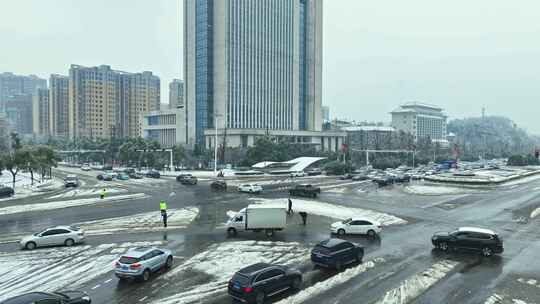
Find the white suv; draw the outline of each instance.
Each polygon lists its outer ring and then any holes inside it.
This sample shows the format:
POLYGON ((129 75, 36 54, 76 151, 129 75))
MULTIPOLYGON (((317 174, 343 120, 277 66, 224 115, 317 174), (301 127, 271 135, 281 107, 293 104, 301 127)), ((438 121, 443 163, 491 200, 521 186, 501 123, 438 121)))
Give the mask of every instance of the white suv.
POLYGON ((252 193, 256 193, 258 194, 262 192, 263 190, 262 186, 261 186, 257 184, 243 184, 239 186, 238 187, 238 191, 241 192, 252 193))
POLYGON ((32 250, 38 247, 47 246, 63 245, 68 246, 72 246, 77 243, 82 243, 85 239, 84 231, 80 228, 68 226, 59 226, 55 227, 49 228, 39 233, 29 236, 23 238, 20 242, 21 248, 25 249, 32 250))
POLYGON ((338 222, 331 224, 331 233, 337 233, 338 235, 353 234, 362 234, 374 237, 382 231, 382 227, 380 223, 370 219, 363 218, 357 217, 359 218, 350 218, 343 221, 338 222))

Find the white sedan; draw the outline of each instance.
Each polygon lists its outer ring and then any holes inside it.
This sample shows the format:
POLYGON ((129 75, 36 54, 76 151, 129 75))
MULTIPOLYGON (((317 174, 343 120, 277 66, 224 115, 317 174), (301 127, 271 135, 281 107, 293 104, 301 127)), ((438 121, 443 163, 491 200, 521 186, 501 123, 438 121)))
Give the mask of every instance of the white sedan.
POLYGON ((262 192, 263 190, 262 186, 261 186, 257 184, 243 184, 238 186, 238 191, 241 192, 252 193, 256 193, 258 194, 262 192))
POLYGON ((295 171, 297 172, 293 172, 288 175, 291 177, 302 177, 306 176, 305 172, 303 171, 295 171))
POLYGON ((374 237, 382 231, 382 227, 381 224, 373 220, 364 218, 350 218, 343 221, 333 223, 331 226, 331 232, 339 235, 352 234, 360 234, 367 235, 371 237, 374 237))
POLYGON ((41 232, 23 238, 20 243, 21 248, 25 249, 32 250, 38 247, 63 245, 68 246, 72 246, 77 243, 83 243, 85 239, 85 235, 83 230, 79 228, 75 227, 67 226, 59 226, 55 227, 49 228, 41 232))

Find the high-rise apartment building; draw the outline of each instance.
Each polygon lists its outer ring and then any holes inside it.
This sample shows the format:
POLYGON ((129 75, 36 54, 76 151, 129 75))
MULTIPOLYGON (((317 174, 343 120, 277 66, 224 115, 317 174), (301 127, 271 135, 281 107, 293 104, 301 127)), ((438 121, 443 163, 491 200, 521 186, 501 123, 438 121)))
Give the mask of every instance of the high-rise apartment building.
POLYGON ((52 74, 49 79, 49 130, 50 136, 61 137, 68 137, 69 99, 68 91, 69 87, 69 77, 61 75, 52 74))
POLYGON ((9 72, 5 72, 0 74, 0 108, 4 108, 5 102, 8 97, 16 95, 25 94, 33 94, 39 88, 47 89, 47 81, 38 77, 34 75, 26 76, 16 75, 9 72))
POLYGON ((169 109, 174 109, 179 108, 184 106, 184 84, 182 80, 176 79, 172 79, 174 80, 169 83, 169 109))
POLYGON ((5 112, 7 116, 11 129, 22 135, 31 135, 33 131, 33 123, 32 121, 33 117, 32 113, 33 101, 33 94, 20 94, 8 96, 5 100, 5 112))
POLYGON ((85 67, 78 65, 71 65, 69 80, 69 101, 68 126, 70 138, 87 137, 93 138, 98 137, 106 138, 113 137, 139 137, 142 133, 142 113, 150 111, 159 110, 160 104, 160 79, 150 72, 136 73, 130 73, 113 70, 108 65, 102 65, 98 67, 85 67))
POLYGON ((46 136, 50 135, 49 128, 49 118, 50 114, 49 109, 49 89, 38 89, 33 96, 32 113, 32 117, 33 131, 34 135, 39 135, 46 136))
POLYGON ((227 135, 237 131, 247 132, 259 130, 277 130, 292 134, 297 131, 320 131, 322 124, 321 114, 322 64, 322 0, 260 0, 256 1, 240 0, 219 1, 207 0, 185 0, 184 5, 184 70, 188 144, 203 144, 205 140, 204 130, 213 128, 216 120, 218 129, 227 129, 227 135))
POLYGON ((403 105, 399 108, 391 112, 392 118, 392 126, 399 131, 403 131, 413 135, 416 142, 420 138, 428 138, 434 142, 438 142, 443 145, 447 145, 448 143, 446 139, 447 131, 447 116, 440 107, 416 102, 411 102, 403 105))

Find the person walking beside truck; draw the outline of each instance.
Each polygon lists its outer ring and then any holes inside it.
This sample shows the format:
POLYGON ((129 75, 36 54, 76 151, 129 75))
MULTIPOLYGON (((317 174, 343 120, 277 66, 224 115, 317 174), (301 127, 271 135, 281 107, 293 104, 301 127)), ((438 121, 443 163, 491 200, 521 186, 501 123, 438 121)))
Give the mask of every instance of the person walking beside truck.
POLYGON ((288 211, 286 211, 290 214, 294 213, 292 209, 292 201, 290 197, 288 199, 288 211))
POLYGON ((300 211, 299 214, 301 216, 304 227, 305 226, 307 221, 307 212, 303 211, 300 211))

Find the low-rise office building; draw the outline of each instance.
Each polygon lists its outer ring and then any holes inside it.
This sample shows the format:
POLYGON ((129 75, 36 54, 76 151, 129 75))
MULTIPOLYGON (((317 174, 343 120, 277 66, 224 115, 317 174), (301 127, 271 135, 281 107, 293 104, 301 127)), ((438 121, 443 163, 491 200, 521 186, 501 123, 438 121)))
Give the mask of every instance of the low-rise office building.
POLYGON ((142 115, 142 136, 146 139, 157 141, 161 146, 161 147, 168 148, 178 145, 182 145, 186 143, 186 132, 185 111, 181 108, 147 112, 142 115))

